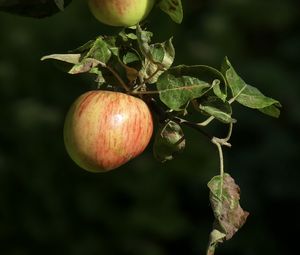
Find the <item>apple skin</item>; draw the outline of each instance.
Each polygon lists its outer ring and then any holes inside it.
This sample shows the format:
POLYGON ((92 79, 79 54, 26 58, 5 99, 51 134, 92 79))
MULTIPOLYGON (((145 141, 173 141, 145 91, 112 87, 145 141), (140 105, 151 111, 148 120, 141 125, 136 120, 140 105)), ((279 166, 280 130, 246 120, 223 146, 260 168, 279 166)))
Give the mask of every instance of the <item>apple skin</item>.
POLYGON ((74 102, 66 116, 64 128, 64 140, 66 149, 71 158, 82 168, 91 172, 105 172, 117 168, 142 153, 150 141, 153 131, 153 122, 151 113, 145 102, 138 98, 123 93, 108 91, 99 91, 90 91, 83 94, 74 102))
POLYGON ((120 26, 129 27, 135 25, 145 18, 151 10, 156 0, 88 0, 89 7, 94 16, 101 22, 108 25, 115 26, 120 26))

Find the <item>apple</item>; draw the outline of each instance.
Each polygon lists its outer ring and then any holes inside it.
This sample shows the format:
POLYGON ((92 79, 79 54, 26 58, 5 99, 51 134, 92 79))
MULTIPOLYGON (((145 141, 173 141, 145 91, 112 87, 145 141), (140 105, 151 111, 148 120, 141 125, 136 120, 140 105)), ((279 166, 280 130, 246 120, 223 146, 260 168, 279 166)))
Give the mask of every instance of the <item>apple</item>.
POLYGON ((104 91, 97 90, 87 92, 80 96, 72 105, 66 116, 64 127, 64 140, 66 149, 71 158, 82 168, 91 172, 105 172, 117 168, 142 153, 150 141, 153 131, 153 122, 151 113, 148 107, 144 101, 140 99, 120 92, 104 91))
POLYGON ((108 25, 115 26, 122 26, 127 27, 135 25, 145 18, 151 10, 156 0, 88 0, 89 7, 94 16, 101 22, 108 25))

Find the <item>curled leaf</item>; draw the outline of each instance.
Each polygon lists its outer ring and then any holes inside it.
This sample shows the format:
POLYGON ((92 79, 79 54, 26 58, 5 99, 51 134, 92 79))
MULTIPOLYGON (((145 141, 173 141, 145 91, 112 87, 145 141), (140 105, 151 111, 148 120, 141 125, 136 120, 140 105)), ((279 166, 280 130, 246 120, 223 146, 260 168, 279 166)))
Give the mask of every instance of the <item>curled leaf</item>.
POLYGON ((207 114, 214 117, 218 120, 222 122, 227 124, 230 123, 235 123, 236 121, 235 119, 231 117, 232 113, 232 109, 230 104, 226 101, 224 102, 219 98, 215 96, 210 96, 203 100, 202 100, 198 107, 202 111, 207 114))
POLYGON ((183 132, 180 126, 176 123, 172 121, 168 121, 167 123, 160 128, 156 136, 154 144, 154 155, 156 159, 162 162, 173 159, 175 154, 177 154, 183 151, 185 147, 185 140, 183 132))

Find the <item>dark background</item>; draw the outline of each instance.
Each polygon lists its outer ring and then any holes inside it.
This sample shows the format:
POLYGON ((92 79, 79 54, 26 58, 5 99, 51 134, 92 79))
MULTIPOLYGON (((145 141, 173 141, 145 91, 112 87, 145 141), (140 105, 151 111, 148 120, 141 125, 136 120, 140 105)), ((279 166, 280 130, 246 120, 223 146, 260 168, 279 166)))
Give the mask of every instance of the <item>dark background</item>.
MULTIPOLYGON (((174 161, 164 164, 157 163, 153 158, 150 147, 143 155, 117 170, 104 174, 92 174, 79 169, 70 159, 64 149, 62 134, 64 115, 75 98, 92 87, 86 76, 70 76, 39 60, 43 55, 66 52, 101 34, 110 34, 119 31, 100 24, 91 16, 84 1, 76 0, 65 11, 49 18, 39 20, 0 13, 0 255, 50 254, 91 255, 142 255, 195 255, 204 254, 213 217, 209 204, 206 184, 218 171, 218 159, 216 149, 198 132, 185 130, 188 141, 186 151, 174 161)), ((251 213, 246 224, 234 238, 219 247, 217 254, 244 255, 270 254, 274 255, 289 254, 299 239, 293 231, 299 231, 299 205, 300 97, 300 2, 296 0, 216 0, 196 1, 184 1, 185 17, 182 26, 174 24, 157 9, 151 14, 149 27, 155 32, 157 40, 165 40, 174 34, 174 43, 177 50, 176 64, 206 64, 218 67, 226 54, 238 72, 247 82, 256 86, 264 93, 281 101, 283 107, 280 119, 273 119, 258 112, 235 105, 234 116, 238 119, 232 138, 233 147, 225 152, 226 168, 241 187, 242 194, 241 205, 251 213)), ((222 134, 222 124, 213 130, 222 134)))

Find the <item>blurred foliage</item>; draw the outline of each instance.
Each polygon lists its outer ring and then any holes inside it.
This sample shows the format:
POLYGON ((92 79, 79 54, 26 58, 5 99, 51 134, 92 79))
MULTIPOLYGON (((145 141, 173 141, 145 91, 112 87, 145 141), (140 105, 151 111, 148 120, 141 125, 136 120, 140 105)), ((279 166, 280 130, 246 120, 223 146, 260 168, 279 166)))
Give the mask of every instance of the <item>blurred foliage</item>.
MULTIPOLYGON (((38 20, 0 13, 0 96, 0 255, 52 254, 77 255, 109 254, 130 255, 201 254, 205 250, 213 218, 209 205, 207 181, 218 172, 217 151, 202 135, 193 131, 187 132, 187 149, 174 161, 162 164, 155 161, 150 149, 140 157, 121 168, 106 174, 90 174, 78 168, 67 156, 63 145, 62 132, 64 116, 69 106, 78 95, 90 88, 93 81, 89 76, 70 76, 39 60, 41 56, 55 52, 64 52, 102 34, 111 34, 119 31, 100 24, 91 16, 84 1, 78 0, 69 5, 65 11, 46 19, 38 20)), ((225 152, 226 167, 242 189, 241 204, 250 214, 248 222, 234 238, 219 249, 217 254, 257 254, 287 255, 296 239, 290 232, 300 226, 298 220, 300 191, 298 187, 299 174, 300 122, 300 89, 298 76, 300 72, 300 2, 296 0, 212 0, 194 1, 188 0, 184 2, 185 17, 182 25, 173 24, 167 16, 155 9, 150 18, 149 29, 157 31, 156 40, 165 40, 174 34, 174 43, 177 50, 176 63, 217 65, 227 55, 241 75, 268 95, 279 99, 283 106, 283 111, 280 119, 273 119, 251 110, 236 106, 236 117, 239 121, 235 126, 232 142, 233 148, 225 152)), ((217 135, 226 132, 216 124, 213 130, 217 135)))
POLYGON ((7 13, 17 14, 22 16, 38 18, 42 18, 50 16, 64 9, 71 1, 72 0, 0 0, 0 11, 9 12, 7 13))

